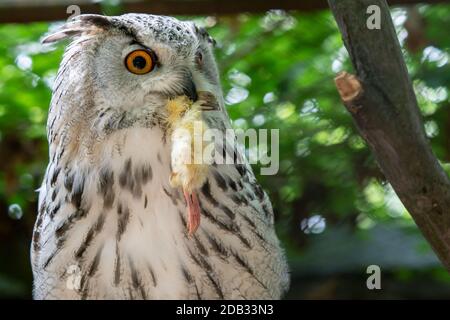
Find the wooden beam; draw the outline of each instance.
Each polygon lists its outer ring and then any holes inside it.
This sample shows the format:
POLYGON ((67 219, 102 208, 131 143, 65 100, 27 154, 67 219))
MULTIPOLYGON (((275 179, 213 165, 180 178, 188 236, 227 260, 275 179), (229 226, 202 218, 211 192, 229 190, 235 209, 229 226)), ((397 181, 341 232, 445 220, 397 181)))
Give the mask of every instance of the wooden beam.
MULTIPOLYGON (((251 13, 261 13, 271 9, 295 10, 303 12, 308 12, 327 8, 327 4, 326 0, 216 0, 141 0, 130 2, 125 1, 122 5, 123 13, 130 12, 135 12, 168 15, 228 15, 246 12, 251 13)), ((0 23, 25 23, 41 21, 47 21, 64 20, 68 18, 66 11, 68 4, 55 4, 51 1, 36 6, 36 2, 21 1, 18 5, 13 4, 9 2, 4 6, 0 5, 0 23)), ((441 3, 449 3, 449 0, 391 0, 388 4, 395 5, 406 5, 420 3, 426 3, 430 4, 441 3)), ((100 3, 88 3, 82 2, 79 6, 82 13, 102 13, 102 9, 100 3)), ((72 0, 70 4, 74 4, 77 2, 72 0)))
POLYGON ((371 148, 382 171, 445 267, 450 271, 450 180, 432 151, 424 129, 422 118, 394 26, 385 0, 328 0, 355 69, 356 75, 341 73, 335 79, 337 88, 343 102, 355 122, 360 133, 371 148), (368 15, 366 11, 369 5, 377 5, 381 10, 380 29, 368 29, 367 24, 368 15))

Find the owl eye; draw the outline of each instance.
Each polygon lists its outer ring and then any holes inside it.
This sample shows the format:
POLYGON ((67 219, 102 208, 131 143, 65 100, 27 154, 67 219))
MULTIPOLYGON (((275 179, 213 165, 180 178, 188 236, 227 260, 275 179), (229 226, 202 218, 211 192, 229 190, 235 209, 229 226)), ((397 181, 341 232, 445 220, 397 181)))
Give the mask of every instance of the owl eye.
POLYGON ((132 73, 141 75, 148 73, 153 70, 156 63, 156 57, 154 53, 149 50, 140 49, 133 51, 128 54, 125 59, 125 65, 128 71, 132 73))

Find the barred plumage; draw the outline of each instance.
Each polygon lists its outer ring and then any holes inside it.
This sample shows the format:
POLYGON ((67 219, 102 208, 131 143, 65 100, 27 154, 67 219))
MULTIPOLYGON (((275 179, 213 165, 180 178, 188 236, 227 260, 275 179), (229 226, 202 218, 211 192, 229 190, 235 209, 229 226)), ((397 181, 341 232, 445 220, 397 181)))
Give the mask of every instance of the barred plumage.
MULTIPOLYGON (((257 182, 249 164, 212 164, 206 180, 199 192, 202 222, 196 233, 189 237, 186 228, 186 205, 181 190, 171 187, 168 179, 171 173, 170 140, 166 138, 165 105, 168 99, 186 93, 188 79, 194 82, 197 89, 214 93, 217 100, 216 111, 204 112, 209 127, 224 130, 231 126, 225 110, 216 67, 211 48, 212 42, 207 33, 188 22, 181 22, 173 18, 133 14, 116 17, 84 15, 67 24, 58 33, 47 38, 48 42, 75 37, 66 50, 55 83, 48 119, 49 163, 40 192, 38 215, 33 235, 32 260, 34 279, 34 298, 42 299, 268 299, 281 297, 289 282, 286 260, 274 231, 272 207, 267 196, 257 182), (159 56, 160 68, 148 77, 130 75, 123 66, 123 57, 130 46, 151 47, 159 56), (196 64, 196 53, 200 50, 203 57, 202 65, 196 64)), ((243 158, 238 149, 231 149, 232 157, 243 158)), ((215 104, 205 100, 204 105, 215 104)), ((225 156, 229 149, 220 152, 225 156)))

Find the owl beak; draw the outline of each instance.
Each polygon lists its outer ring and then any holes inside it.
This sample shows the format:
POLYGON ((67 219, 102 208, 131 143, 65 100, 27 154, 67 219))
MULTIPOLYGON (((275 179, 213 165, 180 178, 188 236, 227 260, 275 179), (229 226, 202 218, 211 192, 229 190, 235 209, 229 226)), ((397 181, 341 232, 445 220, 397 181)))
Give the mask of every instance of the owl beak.
POLYGON ((183 92, 191 101, 195 102, 198 100, 198 96, 197 89, 194 83, 192 75, 189 72, 189 74, 186 78, 186 80, 183 87, 183 92))

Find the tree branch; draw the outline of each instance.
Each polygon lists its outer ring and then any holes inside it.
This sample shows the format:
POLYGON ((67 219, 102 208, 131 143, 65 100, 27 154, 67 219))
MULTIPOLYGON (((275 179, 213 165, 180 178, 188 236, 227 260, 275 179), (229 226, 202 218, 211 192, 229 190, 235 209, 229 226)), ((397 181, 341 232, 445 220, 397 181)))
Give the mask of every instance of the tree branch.
POLYGON ((392 22, 388 6, 385 0, 328 0, 337 22, 347 49, 356 72, 356 76, 345 73, 338 75, 335 79, 337 88, 346 107, 352 116, 360 133, 369 144, 380 167, 420 229, 446 268, 450 271, 450 181, 434 155, 427 140, 417 102, 392 22), (381 9, 381 29, 369 30, 366 26, 367 16, 366 12, 368 5, 378 5, 381 9))
MULTIPOLYGON (((328 8, 325 0, 304 1, 298 0, 226 0, 228 1, 219 0, 123 0, 121 4, 124 13, 129 12, 135 12, 170 15, 219 15, 234 14, 246 12, 251 13, 261 13, 271 9, 295 10, 306 12, 328 8)), ((91 1, 83 0, 74 1, 70 0, 49 0, 37 2, 34 0, 25 0, 19 1, 13 0, 9 0, 4 4, 0 4, 0 23, 25 23, 39 21, 65 20, 70 16, 66 13, 66 9, 69 5, 78 3, 82 13, 102 13, 101 3, 91 3, 91 1)), ((388 4, 395 5, 405 5, 419 3, 426 3, 431 4, 448 2, 448 0, 390 0, 388 4)))

